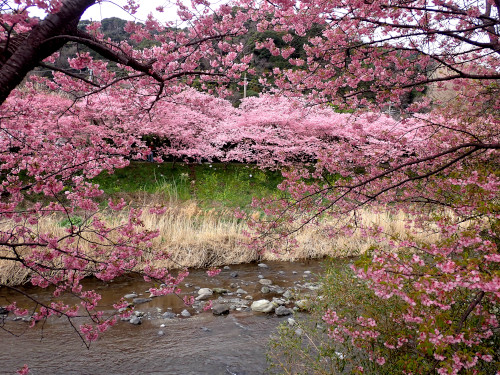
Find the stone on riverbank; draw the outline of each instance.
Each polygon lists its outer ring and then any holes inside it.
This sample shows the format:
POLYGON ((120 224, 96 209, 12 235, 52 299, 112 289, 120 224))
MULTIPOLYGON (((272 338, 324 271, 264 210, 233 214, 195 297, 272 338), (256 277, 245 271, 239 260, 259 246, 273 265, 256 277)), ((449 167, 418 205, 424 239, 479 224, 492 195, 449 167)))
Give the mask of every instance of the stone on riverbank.
POLYGON ((275 309, 275 314, 278 316, 284 316, 291 315, 293 311, 283 306, 279 306, 279 307, 275 309))
POLYGON ((309 301, 307 300, 298 300, 300 301, 296 301, 295 305, 300 309, 302 310, 306 310, 309 306, 309 301))
POLYGON ((287 299, 293 298, 292 297, 292 292, 290 290, 286 290, 283 294, 283 297, 287 299))
POLYGON ((229 314, 229 306, 228 306, 224 304, 216 304, 212 307, 212 311, 214 315, 225 315, 229 314))
POLYGON ((142 319, 140 317, 136 316, 132 316, 129 321, 129 323, 136 325, 140 325, 142 323, 142 319))
POLYGON ((252 311, 259 312, 268 313, 273 311, 274 310, 274 306, 272 302, 268 301, 269 300, 261 299, 263 300, 254 301, 251 306, 252 311))

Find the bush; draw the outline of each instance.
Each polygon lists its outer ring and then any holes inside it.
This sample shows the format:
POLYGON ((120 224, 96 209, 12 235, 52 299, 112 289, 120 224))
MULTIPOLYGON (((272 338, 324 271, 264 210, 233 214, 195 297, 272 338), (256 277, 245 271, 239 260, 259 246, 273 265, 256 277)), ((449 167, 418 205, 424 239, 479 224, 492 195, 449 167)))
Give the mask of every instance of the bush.
MULTIPOLYGON (((436 307, 428 307, 428 321, 411 325, 403 318, 408 312, 408 304, 396 296, 381 299, 370 287, 370 281, 358 279, 351 269, 353 265, 360 267, 367 266, 373 257, 369 253, 359 258, 352 264, 332 259, 322 280, 322 287, 317 296, 312 298, 308 315, 296 317, 297 325, 291 326, 286 322, 280 326, 277 336, 271 339, 269 353, 270 369, 276 373, 299 374, 338 374, 342 373, 365 374, 435 374, 450 370, 455 371, 452 364, 448 370, 449 356, 463 362, 467 358, 470 369, 464 366, 453 373, 462 374, 495 374, 499 361, 500 336, 497 327, 488 338, 475 342, 460 342, 446 346, 433 345, 433 340, 428 341, 419 337, 423 332, 432 337, 436 329, 449 337, 458 330, 464 313, 474 297, 468 291, 460 289, 453 291, 454 304, 446 314, 439 313, 436 307), (302 331, 301 335, 296 334, 298 329, 302 331), (452 332, 445 332, 446 326, 452 332)), ((461 328, 465 336, 474 334, 485 322, 482 315, 471 314, 461 328)), ((482 309, 488 309, 498 317, 500 312, 493 306, 483 303, 482 309)), ((405 285, 407 293, 412 285, 405 285)), ((401 258, 410 255, 401 253, 401 258)))
MULTIPOLYGON (((316 296, 308 297, 309 300, 307 314, 300 313, 294 317, 295 324, 290 324, 287 320, 279 326, 278 332, 269 342, 268 359, 270 373, 289 374, 335 374, 356 373, 357 366, 369 362, 366 354, 356 348, 349 342, 337 343, 328 336, 328 328, 322 318, 329 307, 336 306, 343 306, 347 310, 351 309, 359 312, 364 302, 372 297, 372 293, 363 282, 356 280, 354 274, 349 267, 350 263, 349 259, 330 259, 327 264, 326 271, 320 278, 321 288, 316 296)), ((382 313, 385 308, 378 304, 377 308, 382 313)))

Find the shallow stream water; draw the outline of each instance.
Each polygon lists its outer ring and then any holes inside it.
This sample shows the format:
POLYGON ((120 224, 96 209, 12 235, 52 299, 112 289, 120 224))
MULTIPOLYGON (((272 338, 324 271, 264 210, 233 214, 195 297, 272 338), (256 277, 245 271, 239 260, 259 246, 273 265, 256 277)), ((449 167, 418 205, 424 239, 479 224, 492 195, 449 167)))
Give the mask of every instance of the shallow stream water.
MULTIPOLYGON (((32 370, 32 374, 159 374, 256 375, 265 373, 267 366, 265 354, 267 342, 278 324, 287 319, 270 314, 255 313, 247 309, 235 310, 226 316, 215 316, 210 312, 200 312, 188 307, 192 317, 186 318, 179 316, 173 319, 162 319, 162 313, 169 311, 178 314, 186 307, 177 296, 154 297, 151 302, 137 305, 135 309, 145 313, 142 324, 134 325, 125 321, 121 321, 105 333, 88 350, 65 319, 52 318, 32 329, 27 329, 28 323, 21 321, 13 321, 9 314, 0 331, 0 374, 12 374, 26 362, 32 370)), ((274 286, 283 290, 294 288, 299 293, 313 293, 315 276, 323 270, 321 260, 295 263, 279 262, 266 262, 267 268, 259 267, 256 263, 231 266, 217 277, 209 278, 203 270, 193 270, 183 283, 183 294, 196 295, 196 287, 225 288, 231 293, 222 297, 229 299, 238 297, 244 299, 245 295, 236 296, 235 291, 241 287, 255 300, 282 295, 275 292, 262 294, 259 276, 272 280, 274 286)), ((141 297, 148 297, 150 284, 135 278, 123 278, 111 283, 103 283, 96 280, 85 280, 86 288, 96 288, 103 295, 102 306, 110 306, 126 294, 134 292, 141 297)), ((13 293, 0 288, 0 307, 15 299, 13 293)), ((45 290, 30 288, 24 290, 48 300, 50 294, 45 290)), ((219 296, 214 294, 213 300, 219 296)))

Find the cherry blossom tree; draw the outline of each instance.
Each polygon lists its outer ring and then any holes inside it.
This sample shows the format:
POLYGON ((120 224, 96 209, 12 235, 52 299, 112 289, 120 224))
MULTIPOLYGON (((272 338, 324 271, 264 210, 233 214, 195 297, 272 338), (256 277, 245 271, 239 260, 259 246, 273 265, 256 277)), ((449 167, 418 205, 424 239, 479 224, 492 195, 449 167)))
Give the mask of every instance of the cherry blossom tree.
MULTIPOLYGON (((338 113, 329 108, 311 107, 303 100, 270 95, 265 95, 244 99, 238 108, 234 108, 228 100, 215 97, 192 89, 189 89, 160 101, 148 114, 150 119, 144 119, 140 128, 136 130, 138 136, 156 136, 159 140, 155 154, 165 159, 172 157, 183 160, 198 160, 251 163, 270 168, 279 168, 289 165, 316 165, 329 150, 339 144, 339 140, 345 140, 358 145, 369 140, 365 148, 369 149, 371 142, 381 142, 383 138, 377 132, 403 138, 410 127, 421 126, 420 122, 413 120, 401 123, 384 114, 368 113, 358 116, 346 113, 338 113), (363 127, 363 134, 358 133, 363 127)), ((105 113, 109 112, 113 118, 121 117, 120 128, 132 134, 136 123, 135 116, 128 119, 113 111, 121 106, 128 107, 127 98, 115 102, 100 101, 102 108, 100 112, 105 113)))
POLYGON ((405 120, 398 135, 398 129, 369 128, 370 123, 360 122, 345 129, 356 135, 339 139, 333 150, 326 150, 312 171, 305 168, 291 168, 281 188, 287 192, 289 198, 266 202, 266 219, 253 224, 261 235, 255 244, 259 247, 266 246, 276 249, 276 243, 285 240, 284 245, 290 245, 289 236, 307 225, 320 224, 325 215, 341 224, 323 229, 333 237, 349 235, 355 230, 380 243, 353 265, 354 274, 372 290, 371 299, 364 300, 365 305, 337 304, 329 307, 323 318, 330 327, 329 336, 340 344, 348 340, 350 345, 363 350, 375 365, 363 364, 365 371, 460 373, 473 368, 481 373, 490 373, 497 363, 499 285, 498 262, 498 155, 487 143, 483 150, 469 138, 471 133, 479 139, 497 140, 498 134, 498 121, 485 115, 468 122, 463 119, 440 118, 427 114, 418 119, 405 120), (403 233, 385 233, 378 226, 362 222, 362 212, 367 209, 394 212, 404 211, 408 218, 403 233), (371 305, 377 305, 377 299, 388 300, 382 313, 371 305))
MULTIPOLYGON (((347 224, 327 229, 332 236, 349 233, 356 229, 368 236, 379 239, 380 245, 353 267, 354 274, 372 290, 372 299, 363 306, 331 306, 324 316, 331 338, 341 343, 347 341, 368 355, 368 364, 352 371, 456 374, 461 373, 492 373, 498 364, 499 274, 498 190, 499 108, 498 93, 499 67, 500 3, 493 1, 375 1, 366 2, 345 1, 280 1, 260 6, 272 15, 258 24, 261 29, 273 27, 287 44, 316 24, 319 31, 304 47, 305 57, 288 59, 297 68, 272 71, 261 83, 276 86, 281 94, 306 97, 314 103, 330 103, 341 109, 371 110, 397 105, 402 117, 398 127, 391 131, 369 120, 354 126, 339 124, 338 134, 344 128, 349 137, 338 137, 336 145, 323 153, 314 169, 291 168, 281 188, 288 192, 289 198, 267 203, 267 219, 254 224, 261 237, 255 242, 259 247, 285 239, 308 224, 320 222, 324 214, 348 220, 347 224), (360 210, 369 208, 373 210, 404 211, 411 217, 406 224, 408 234, 391 235, 361 222, 360 210), (406 106, 402 97, 426 90, 434 93, 406 106), (393 307, 380 316, 369 307, 379 299, 393 307), (426 239, 418 238, 418 233, 427 233, 426 239)), ((287 59, 293 51, 289 45, 277 47, 272 39, 257 45, 287 59)))
MULTIPOLYGON (((0 62, 1 102, 5 100, 9 94, 31 70, 37 67, 54 70, 54 76, 62 78, 50 89, 58 88, 72 92, 79 91, 77 96, 102 91, 116 83, 129 81, 128 88, 139 87, 147 105, 165 95, 169 95, 179 84, 192 83, 196 76, 202 84, 207 78, 211 81, 226 80, 237 77, 239 72, 245 69, 250 57, 241 55, 243 46, 231 39, 245 32, 244 22, 246 18, 241 11, 232 12, 229 6, 221 6, 216 15, 208 13, 209 3, 202 2, 194 3, 195 8, 191 10, 184 6, 179 6, 178 15, 188 30, 178 29, 173 22, 159 22, 151 14, 144 24, 128 23, 125 29, 131 36, 131 42, 139 43, 144 40, 151 40, 155 46, 151 48, 136 49, 129 42, 115 43, 104 39, 97 22, 88 25, 85 30, 78 29, 78 21, 85 10, 97 2, 83 0, 51 1, 47 0, 35 3, 31 1, 4 2, 1 9, 2 33, 1 39, 2 55, 0 62), (71 70, 60 69, 51 64, 59 48, 69 42, 85 46, 100 55, 102 59, 94 61, 88 53, 81 53, 69 63, 71 68, 92 70, 92 77, 76 74, 71 70), (49 12, 44 20, 29 17, 29 9, 34 6, 49 12), (108 67, 106 60, 118 64, 118 69, 108 67)), ((139 6, 133 1, 129 1, 124 9, 134 14, 139 6)), ((163 7, 157 7, 158 12, 163 12, 163 7)))
MULTIPOLYGON (((90 273, 106 281, 135 269, 137 258, 150 251, 156 259, 168 256, 151 248, 151 240, 157 233, 141 229, 140 210, 130 210, 119 224, 108 223, 99 214, 95 198, 103 193, 87 180, 102 171, 124 166, 129 155, 142 159, 148 152, 140 136, 154 133, 174 141, 162 151, 184 157, 250 161, 285 166, 282 189, 287 191, 286 199, 265 203, 266 221, 251 223, 261 234, 255 245, 262 246, 286 238, 304 226, 320 221, 324 215, 352 219, 345 225, 327 229, 332 236, 357 230, 380 239, 381 244, 353 270, 378 297, 396 307, 386 318, 371 314, 369 308, 348 310, 334 305, 324 315, 332 340, 347 340, 367 353, 371 364, 413 373, 418 372, 458 373, 491 370, 499 358, 496 349, 500 295, 498 205, 499 95, 499 5, 497 1, 318 1, 236 2, 237 7, 223 5, 213 13, 208 2, 196 1, 191 9, 179 3, 179 17, 188 25, 184 30, 150 17, 143 25, 130 22, 126 28, 133 41, 116 43, 104 39, 96 22, 81 31, 77 26, 83 11, 97 1, 16 1, 1 3, 0 65, 1 197, 0 257, 29 267, 35 286, 55 285, 55 297, 66 291, 76 294, 82 303, 70 306, 60 302, 38 305, 32 316, 32 324, 53 314, 71 319, 85 314, 91 321, 76 329, 89 342, 117 320, 103 316, 97 305, 100 295, 81 287, 81 279, 90 273), (190 85, 224 97, 227 83, 237 79, 251 61, 239 39, 251 19, 260 31, 271 29, 282 35, 283 45, 277 47, 272 39, 256 44, 289 61, 293 69, 274 69, 258 78, 272 96, 246 100, 238 111, 217 99, 186 91, 190 85), (391 237, 360 221, 359 210, 366 208, 408 212, 409 235, 391 237), (83 224, 72 223, 64 236, 55 237, 40 226, 42 217, 56 213, 71 218, 75 212, 84 218, 83 224), (69 60, 71 71, 53 65, 57 50, 65 43, 78 43, 102 56, 96 60, 86 51, 69 60), (448 104, 435 95, 421 98, 408 107, 402 97, 430 90, 452 90, 455 97, 448 104), (293 41, 312 29, 318 34, 308 37, 302 57, 293 56, 293 41), (373 111, 393 104, 401 108, 401 121, 395 121, 373 111), (37 66, 54 71, 51 78, 33 76, 22 86, 21 81, 37 66), (32 5, 48 10, 44 20, 31 19, 27 12, 32 5), (132 44, 148 39, 153 47, 139 49, 132 44), (355 114, 334 114, 333 110, 357 109, 355 114), (411 234, 420 232, 434 233, 423 240, 411 234), (211 142, 196 144, 203 134, 211 142), (303 167, 297 161, 313 162, 303 167)), ((143 276, 159 280, 162 286, 151 291, 156 294, 175 292, 184 272, 175 276, 147 265, 143 276)), ((109 210, 122 211, 126 203, 109 201, 109 210)), ((21 315, 29 312, 12 304, 9 309, 21 315)), ((130 0, 126 8, 133 14, 137 5, 130 0)))
POLYGON ((366 2, 364 1, 279 1, 258 6, 252 1, 244 2, 245 6, 257 7, 259 12, 267 11, 273 16, 261 21, 257 26, 262 30, 271 27, 282 34, 284 47, 278 48, 272 39, 258 44, 256 48, 266 48, 273 54, 286 58, 297 68, 284 70, 274 69, 273 73, 278 76, 273 80, 282 90, 307 93, 322 100, 333 102, 341 106, 355 107, 375 102, 382 104, 391 101, 397 105, 409 90, 423 90, 432 83, 439 87, 450 81, 458 85, 464 82, 472 82, 487 86, 499 79, 498 63, 499 47, 499 4, 495 1, 387 1, 381 0, 366 2), (304 46, 305 56, 301 58, 290 58, 292 51, 291 43, 296 36, 305 36, 312 25, 317 25, 318 34, 308 39, 308 43, 304 46))
MULTIPOLYGON (((220 96, 225 94, 224 83, 233 81, 246 68, 250 58, 242 53, 243 48, 237 37, 246 31, 243 13, 224 5, 213 12, 206 2, 193 3, 192 10, 179 3, 178 14, 184 23, 182 29, 169 22, 160 22, 150 15, 144 24, 129 22, 126 29, 132 40, 116 43, 104 38, 97 23, 92 23, 83 30, 78 27, 78 21, 85 10, 98 1, 74 0, 26 1, 1 2, 0 15, 0 104, 1 181, 0 224, 0 259, 19 264, 30 271, 30 283, 42 287, 54 286, 55 302, 47 303, 27 295, 34 303, 31 311, 14 303, 6 308, 19 316, 29 314, 32 325, 51 316, 65 317, 88 345, 121 316, 131 315, 131 310, 123 300, 114 305, 120 314, 106 317, 97 304, 101 297, 96 291, 84 289, 80 281, 88 274, 107 281, 128 272, 138 272, 148 280, 155 279, 160 287, 150 289, 152 294, 178 293, 177 285, 187 275, 183 269, 174 275, 161 268, 156 268, 143 257, 159 261, 169 255, 152 247, 151 241, 158 232, 142 229, 141 209, 128 209, 125 201, 109 201, 107 211, 118 211, 115 215, 103 214, 98 201, 104 192, 88 180, 105 170, 110 172, 128 164, 130 157, 144 159, 149 152, 141 137, 147 133, 155 105, 163 100, 169 109, 178 94, 194 83, 207 91, 216 90, 220 96), (62 69, 54 64, 59 49, 68 42, 87 48, 68 60, 70 69, 62 69), (63 235, 44 228, 44 219, 52 215, 70 222, 63 235), (41 20, 29 16, 29 10, 34 7, 45 10, 48 16, 41 20), (65 292, 76 296, 80 302, 69 305, 59 301, 65 292), (36 67, 52 70, 52 78, 30 73, 36 67), (147 39, 152 47, 138 48, 137 44, 147 39), (85 323, 76 326, 73 319, 87 317, 85 323), (99 58, 93 58, 88 49, 98 54, 99 58), (137 268, 141 258, 145 265, 137 268)), ((137 9, 135 1, 129 1, 125 7, 132 15, 137 9)), ((162 214, 162 208, 148 207, 152 214, 162 214)), ((191 97, 192 106, 206 104, 191 97)), ((23 294, 22 290, 11 285, 4 286, 23 294)))

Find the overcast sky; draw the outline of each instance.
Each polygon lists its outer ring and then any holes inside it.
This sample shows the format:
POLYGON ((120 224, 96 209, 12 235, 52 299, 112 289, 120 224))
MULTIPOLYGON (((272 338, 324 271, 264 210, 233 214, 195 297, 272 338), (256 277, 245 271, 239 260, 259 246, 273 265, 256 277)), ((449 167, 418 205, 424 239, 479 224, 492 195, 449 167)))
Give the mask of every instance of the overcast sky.
MULTIPOLYGON (((104 1, 100 4, 95 5, 89 8, 83 15, 82 19, 99 21, 105 18, 114 17, 118 17, 123 19, 134 20, 134 18, 120 7, 127 3, 123 0, 116 0, 114 1, 104 1)), ((156 0, 145 0, 137 2, 141 4, 138 13, 134 15, 138 21, 142 21, 146 19, 148 14, 151 13, 157 18, 161 20, 174 20, 176 17, 176 13, 175 8, 171 5, 169 5, 170 1, 156 0), (164 6, 165 10, 162 14, 155 10, 158 6, 164 6)))
MULTIPOLYGON (((156 18, 161 21, 172 21, 177 18, 175 5, 174 7, 171 1, 159 0, 147 0, 137 1, 140 5, 138 13, 134 15, 135 18, 120 8, 128 2, 125 0, 118 0, 110 1, 106 0, 101 3, 90 7, 83 15, 82 19, 87 20, 99 21, 105 18, 116 17, 129 20, 144 21, 149 13, 153 13, 156 18), (165 10, 162 14, 155 10, 158 6, 163 6, 165 10)), ((33 7, 30 10, 30 15, 42 18, 46 15, 33 7)))

